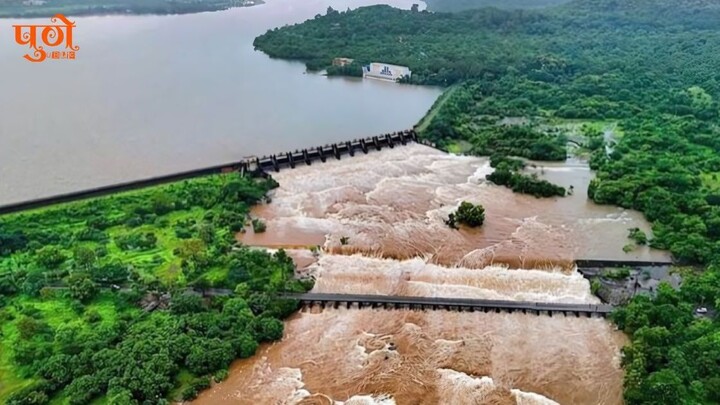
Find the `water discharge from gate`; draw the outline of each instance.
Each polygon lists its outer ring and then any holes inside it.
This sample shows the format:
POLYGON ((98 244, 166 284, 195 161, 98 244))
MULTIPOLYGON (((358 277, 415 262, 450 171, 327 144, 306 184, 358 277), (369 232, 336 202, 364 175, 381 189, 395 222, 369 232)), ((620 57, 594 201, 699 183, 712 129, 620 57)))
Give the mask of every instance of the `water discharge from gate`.
MULTIPOLYGON (((270 203, 256 208, 253 213, 267 222, 267 233, 240 235, 245 244, 287 249, 303 269, 317 278, 313 292, 479 298, 542 302, 597 303, 588 283, 571 265, 573 259, 665 260, 664 253, 642 248, 626 255, 621 249, 627 242, 627 228, 650 229, 639 213, 592 204, 581 191, 565 198, 541 199, 519 195, 483 181, 490 168, 486 159, 448 155, 422 145, 413 144, 376 153, 283 171, 273 176, 280 184, 270 203), (463 200, 484 204, 487 220, 480 230, 451 230, 442 221, 463 200), (322 246, 321 253, 313 255, 308 246, 322 246)), ((283 341, 262 347, 255 357, 234 363, 229 379, 204 392, 195 402, 201 405, 221 403, 349 404, 622 404, 622 373, 618 351, 626 338, 604 319, 507 313, 476 313, 342 308, 306 308, 287 321, 283 341)), ((554 182, 585 191, 592 175, 584 164, 569 164, 544 167, 545 176, 554 182)))

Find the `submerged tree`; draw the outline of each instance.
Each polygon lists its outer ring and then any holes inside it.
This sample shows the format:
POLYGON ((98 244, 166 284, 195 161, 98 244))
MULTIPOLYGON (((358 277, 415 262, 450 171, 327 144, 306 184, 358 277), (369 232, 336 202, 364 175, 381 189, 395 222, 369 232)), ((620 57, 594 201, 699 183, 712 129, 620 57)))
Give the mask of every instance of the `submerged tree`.
POLYGON ((485 215, 484 207, 479 204, 475 205, 469 202, 463 201, 455 212, 451 213, 447 222, 449 226, 456 228, 457 224, 460 223, 472 227, 476 227, 480 226, 484 223, 485 215))

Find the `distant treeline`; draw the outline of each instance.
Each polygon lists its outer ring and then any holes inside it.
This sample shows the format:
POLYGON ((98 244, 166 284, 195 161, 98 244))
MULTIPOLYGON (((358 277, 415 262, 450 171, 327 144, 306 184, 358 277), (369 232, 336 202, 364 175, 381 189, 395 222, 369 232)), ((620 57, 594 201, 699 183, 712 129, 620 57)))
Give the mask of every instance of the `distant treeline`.
POLYGON ((428 11, 445 12, 454 12, 487 7, 493 7, 503 9, 532 9, 548 7, 567 3, 572 0, 425 0, 428 11))
POLYGON ((60 13, 69 16, 122 14, 154 14, 158 15, 175 14, 185 14, 209 11, 217 11, 237 7, 247 6, 264 3, 262 0, 133 0, 114 0, 110 2, 99 0, 5 0, 0 3, 0 18, 50 17, 60 13))

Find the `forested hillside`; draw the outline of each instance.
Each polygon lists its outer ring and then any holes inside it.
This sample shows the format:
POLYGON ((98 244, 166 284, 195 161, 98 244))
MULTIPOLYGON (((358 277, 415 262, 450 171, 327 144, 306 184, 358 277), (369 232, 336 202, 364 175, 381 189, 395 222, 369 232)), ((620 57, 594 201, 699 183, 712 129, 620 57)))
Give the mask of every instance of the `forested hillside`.
MULTIPOLYGON (((597 176, 586 193, 597 202, 641 210, 653 224, 652 246, 669 249, 678 262, 705 265, 703 272, 687 272, 680 292, 663 287, 654 299, 640 297, 613 316, 618 325, 630 335, 633 343, 625 349, 626 399, 628 404, 707 404, 720 402, 720 326, 716 317, 699 317, 693 312, 696 307, 720 308, 720 103, 720 3, 709 0, 579 0, 542 10, 504 10, 486 8, 449 14, 398 10, 379 5, 348 12, 331 11, 305 23, 271 31, 255 39, 257 47, 272 56, 306 61, 309 69, 327 68, 334 57, 355 58, 357 66, 373 61, 406 65, 412 69, 411 83, 451 86, 418 127, 422 135, 446 149, 491 156, 497 174, 489 180, 515 188, 525 181, 514 177, 523 164, 509 156, 561 160, 565 134, 557 129, 569 123, 582 123, 582 145, 597 176), (598 129, 609 123, 616 127, 615 139, 606 139, 598 129)), ((356 68, 329 69, 328 74, 357 74, 356 68)))
POLYGON ((245 226, 250 206, 260 201, 275 184, 272 180, 253 180, 230 173, 19 214, 0 217, 0 403, 12 405, 39 404, 87 404, 99 399, 109 404, 162 404, 174 400, 191 399, 213 379, 220 381, 227 375, 227 368, 234 359, 252 356, 260 342, 278 340, 284 331, 281 319, 294 311, 297 303, 275 299, 277 290, 305 291, 304 282, 294 279, 293 261, 281 251, 273 254, 237 246, 234 234, 245 226), (209 287, 224 288, 235 294, 220 296, 205 295, 209 287))

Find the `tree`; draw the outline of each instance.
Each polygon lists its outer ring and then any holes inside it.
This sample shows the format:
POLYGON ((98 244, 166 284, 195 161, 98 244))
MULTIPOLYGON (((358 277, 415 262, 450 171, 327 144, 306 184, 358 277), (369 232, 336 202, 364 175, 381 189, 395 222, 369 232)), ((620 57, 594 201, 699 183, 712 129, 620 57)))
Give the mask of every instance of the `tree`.
POLYGON ((41 289, 46 286, 47 282, 46 278, 44 273, 40 271, 29 271, 25 276, 20 285, 20 290, 24 293, 33 296, 37 296, 41 289))
POLYGON ((284 326, 282 322, 275 318, 264 317, 259 320, 258 335, 261 340, 266 341, 272 341, 277 340, 281 338, 283 334, 284 326))
POLYGON ((66 280, 70 290, 70 294, 73 298, 82 302, 86 302, 93 298, 98 291, 97 284, 91 280, 88 274, 77 272, 70 275, 66 280))
POLYGON ((54 339, 56 344, 57 344, 60 352, 66 355, 77 355, 84 349, 84 345, 82 333, 82 329, 80 326, 72 324, 63 324, 57 328, 54 339))
POLYGON ((85 375, 73 380, 67 387, 65 391, 70 399, 70 404, 75 405, 87 404, 97 395, 102 391, 97 377, 89 375, 85 375))
POLYGON ((0 256, 8 255, 21 250, 25 249, 28 243, 28 238, 21 232, 16 231, 11 233, 5 233, 0 227, 0 256))
POLYGON ((249 309, 249 306, 245 300, 245 299, 237 297, 239 298, 231 298, 227 300, 223 306, 223 313, 233 314, 237 314, 244 310, 249 309))
POLYGON ((202 375, 210 373, 215 370, 227 367, 235 356, 235 352, 229 342, 224 342, 219 339, 216 338, 212 339, 199 339, 194 342, 186 359, 185 363, 189 370, 196 375, 202 375))
POLYGON ((198 239, 188 239, 180 242, 180 246, 176 251, 176 255, 181 258, 187 260, 191 259, 195 260, 199 258, 205 254, 206 248, 206 244, 202 240, 198 239))
POLYGON ((59 387, 64 386, 71 382, 75 373, 79 373, 81 371, 79 366, 73 363, 72 357, 64 354, 55 354, 44 363, 39 371, 40 375, 54 385, 59 387))
POLYGON ((55 246, 47 246, 42 248, 36 252, 36 259, 39 264, 48 269, 53 269, 65 262, 67 258, 59 248, 55 246))
POLYGON ((114 261, 98 267, 92 271, 91 276, 94 281, 105 285, 120 284, 127 282, 130 275, 127 264, 114 261))
POLYGON ((234 340, 234 345, 236 349, 236 353, 238 357, 243 358, 248 358, 255 354, 258 347, 258 343, 249 333, 243 333, 234 340))
POLYGON ((673 370, 668 369, 664 369, 650 374, 643 387, 645 392, 644 399, 649 403, 674 403, 676 404, 683 403, 687 396, 687 390, 681 379, 673 370))
POLYGON ((114 405, 136 405, 137 401, 132 397, 132 392, 126 389, 121 388, 117 387, 114 387, 108 390, 107 395, 108 403, 114 405))
POLYGON ((198 226, 198 234, 200 238, 204 243, 208 245, 212 244, 215 238, 215 229, 213 225, 209 223, 203 223, 198 226))
POLYGON ((7 400, 7 405, 46 405, 49 401, 48 392, 51 392, 51 385, 46 381, 40 380, 18 390, 10 395, 7 400))
POLYGON ((481 204, 475 205, 469 202, 463 201, 455 212, 454 219, 456 221, 471 227, 477 227, 482 225, 484 221, 485 217, 485 211, 481 204))
POLYGON ((238 283, 235 288, 234 293, 238 296, 242 298, 246 298, 250 295, 250 290, 249 286, 245 283, 238 283))
POLYGON ((200 296, 193 294, 178 294, 173 296, 170 304, 170 308, 173 313, 177 314, 181 314, 198 313, 204 310, 205 307, 202 299, 200 296))
POLYGON ((257 233, 261 233, 265 232, 266 228, 266 224, 261 220, 256 218, 252 220, 253 232, 257 233))
POLYGON ((156 215, 161 216, 171 212, 175 209, 175 202, 171 196, 167 193, 163 192, 159 192, 154 195, 152 201, 152 210, 156 215))
POLYGON ((94 250, 88 247, 84 246, 77 246, 73 251, 73 257, 76 264, 81 267, 85 269, 92 267, 96 260, 96 254, 94 250))

